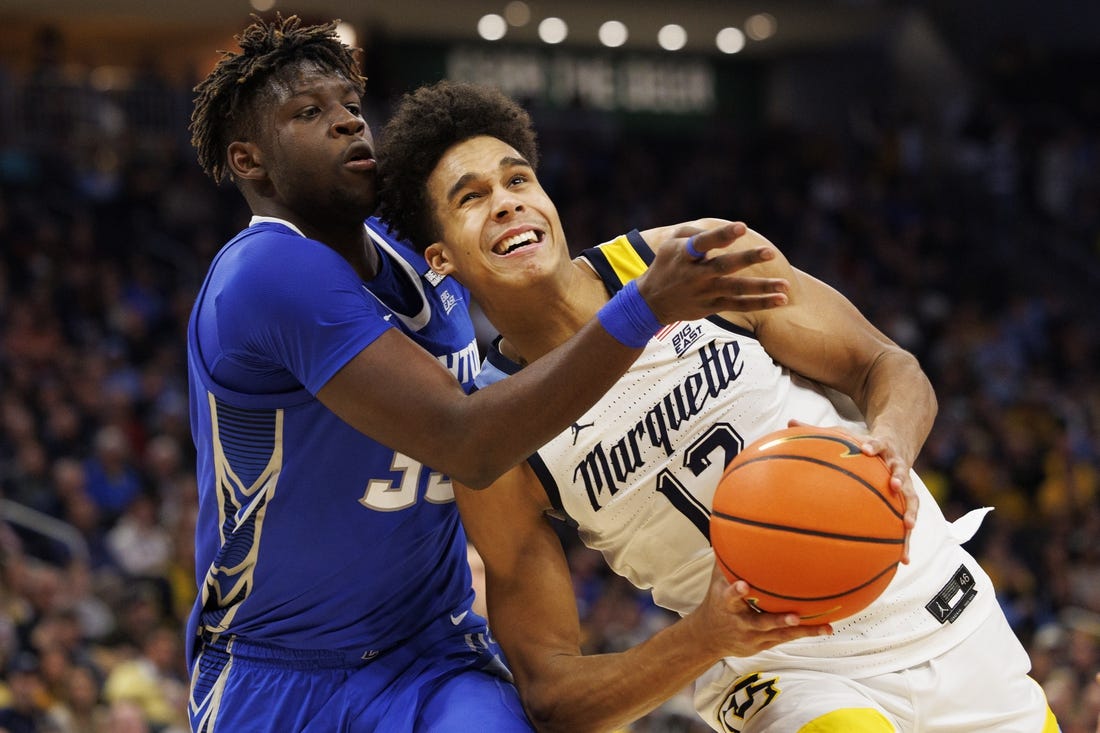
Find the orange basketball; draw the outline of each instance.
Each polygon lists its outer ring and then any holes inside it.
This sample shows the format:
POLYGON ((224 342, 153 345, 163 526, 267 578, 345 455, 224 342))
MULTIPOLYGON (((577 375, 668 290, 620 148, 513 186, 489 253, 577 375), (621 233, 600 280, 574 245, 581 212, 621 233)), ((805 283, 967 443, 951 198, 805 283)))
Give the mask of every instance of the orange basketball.
POLYGON ((837 429, 801 427, 780 430, 760 438, 742 450, 726 469, 716 489, 710 523, 710 540, 728 580, 742 579, 751 586, 748 602, 758 610, 776 613, 796 612, 808 623, 828 623, 856 614, 881 594, 895 574, 904 546, 904 499, 889 487, 890 472, 882 458, 862 454, 859 440, 837 429))

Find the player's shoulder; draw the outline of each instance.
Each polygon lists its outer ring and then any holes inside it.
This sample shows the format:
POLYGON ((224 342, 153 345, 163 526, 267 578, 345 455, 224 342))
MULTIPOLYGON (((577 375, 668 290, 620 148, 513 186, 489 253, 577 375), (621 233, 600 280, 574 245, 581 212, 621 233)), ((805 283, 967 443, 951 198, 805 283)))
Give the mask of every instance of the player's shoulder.
POLYGON ((573 261, 585 271, 591 272, 604 282, 610 292, 615 293, 626 283, 640 276, 654 262, 655 252, 647 243, 638 230, 633 230, 581 252, 573 261))
POLYGON ((355 283, 355 274, 349 263, 332 248, 318 241, 307 238, 294 230, 277 222, 261 222, 250 226, 241 232, 225 246, 211 267, 211 282, 220 297, 258 298, 268 302, 274 292, 286 299, 296 293, 307 294, 329 289, 340 282, 355 283))
POLYGON ((243 230, 227 244, 223 251, 232 257, 249 261, 251 266, 265 265, 274 270, 299 268, 303 261, 330 260, 334 262, 344 259, 335 250, 321 242, 307 237, 288 225, 278 221, 263 221, 252 224, 243 230))
POLYGON ((423 256, 418 254, 409 242, 401 238, 383 221, 377 217, 372 216, 365 220, 365 226, 370 236, 377 241, 381 240, 390 248, 398 253, 407 260, 412 261, 418 259, 423 260, 423 256))

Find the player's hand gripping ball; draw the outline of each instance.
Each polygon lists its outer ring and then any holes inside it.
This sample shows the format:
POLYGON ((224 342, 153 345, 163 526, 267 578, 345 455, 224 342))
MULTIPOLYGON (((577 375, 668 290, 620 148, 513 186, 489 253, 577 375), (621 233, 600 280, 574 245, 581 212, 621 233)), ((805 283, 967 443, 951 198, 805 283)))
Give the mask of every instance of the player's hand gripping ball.
POLYGON ((772 613, 796 613, 807 623, 830 623, 862 611, 881 594, 894 576, 905 545, 904 499, 889 487, 890 472, 882 458, 861 453, 859 440, 839 430, 803 426, 776 431, 750 444, 728 465, 715 492, 709 534, 720 565, 729 580, 743 579, 752 587, 746 601, 759 610, 772 613))

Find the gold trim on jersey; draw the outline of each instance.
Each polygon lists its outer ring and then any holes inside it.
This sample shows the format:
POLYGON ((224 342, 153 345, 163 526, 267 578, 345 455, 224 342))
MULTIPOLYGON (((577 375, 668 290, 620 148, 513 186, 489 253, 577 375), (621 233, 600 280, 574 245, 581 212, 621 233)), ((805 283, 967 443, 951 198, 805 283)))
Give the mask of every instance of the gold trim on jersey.
POLYGON ((202 700, 195 700, 195 687, 202 674, 204 652, 200 651, 195 661, 189 693, 189 702, 191 717, 194 722, 196 733, 208 733, 213 731, 219 714, 225 688, 233 663, 232 657, 227 655, 224 665, 217 673, 217 677, 202 700))
POLYGON ((217 401, 214 395, 208 392, 216 485, 218 501, 220 546, 225 547, 227 530, 234 531, 251 521, 253 532, 247 554, 233 566, 213 565, 207 570, 201 590, 203 608, 227 609, 216 628, 204 627, 215 633, 228 629, 243 599, 249 595, 253 584, 255 569, 267 506, 273 497, 281 472, 284 450, 284 410, 274 410, 274 418, 271 453, 266 466, 250 485, 245 486, 233 468, 222 444, 217 401), (212 605, 210 598, 212 593, 215 597, 212 605))
POLYGON ((620 235, 614 239, 598 246, 599 251, 602 252, 622 283, 626 283, 640 276, 648 267, 639 255, 626 235, 620 235))

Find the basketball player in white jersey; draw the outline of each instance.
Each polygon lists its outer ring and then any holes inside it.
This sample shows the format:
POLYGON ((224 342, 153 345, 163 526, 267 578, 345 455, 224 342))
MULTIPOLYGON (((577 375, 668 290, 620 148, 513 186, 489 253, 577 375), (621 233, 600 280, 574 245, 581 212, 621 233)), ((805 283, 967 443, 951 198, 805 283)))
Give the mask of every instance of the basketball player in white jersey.
MULTIPOLYGON (((528 715, 540 730, 614 730, 645 714, 694 680, 697 712, 716 731, 751 733, 921 731, 929 733, 1048 733, 1059 730, 1039 685, 1028 676, 1030 661, 999 608, 989 576, 961 546, 978 529, 980 511, 949 524, 911 466, 935 419, 936 397, 917 361, 869 323, 845 297, 777 255, 754 272, 790 282, 788 306, 758 313, 725 312, 716 317, 655 328, 642 357, 591 410, 532 457, 483 492, 455 487, 464 525, 485 562, 490 626, 509 659, 528 715), (863 612, 817 631, 811 626, 764 626, 743 601, 745 584, 729 585, 716 570, 706 528, 714 489, 722 470, 745 444, 792 421, 841 427, 865 436, 863 451, 883 455, 907 501, 908 559, 880 598, 863 612), (602 552, 610 567, 683 618, 639 645, 621 653, 584 655, 569 568, 548 515, 570 521, 586 545, 602 552)), ((500 333, 478 383, 506 378, 566 339, 653 261, 651 245, 668 237, 675 227, 629 233, 571 260, 555 207, 537 182, 534 138, 527 115, 498 91, 444 82, 406 96, 382 137, 383 216, 421 250, 434 270, 464 282, 500 333)), ((768 242, 751 230, 730 247, 757 247, 768 242)), ((702 219, 680 227, 707 230, 720 222, 702 219)))

